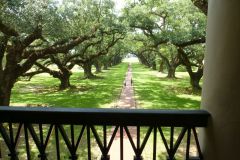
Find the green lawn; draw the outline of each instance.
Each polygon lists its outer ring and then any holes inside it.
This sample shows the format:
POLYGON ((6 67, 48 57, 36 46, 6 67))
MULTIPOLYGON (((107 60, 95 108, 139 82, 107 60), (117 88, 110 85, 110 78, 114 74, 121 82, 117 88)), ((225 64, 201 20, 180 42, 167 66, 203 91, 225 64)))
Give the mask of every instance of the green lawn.
POLYGON ((137 63, 132 63, 133 73, 133 79, 134 83, 135 95, 138 100, 138 105, 140 108, 157 109, 199 109, 201 97, 198 95, 191 94, 191 87, 189 81, 188 73, 178 72, 176 74, 178 78, 172 79, 165 78, 166 75, 160 74, 159 72, 150 70, 142 65, 137 63))
MULTIPOLYGON (((97 75, 99 78, 88 80, 90 79, 81 79, 83 72, 73 72, 71 79, 71 83, 74 87, 70 89, 62 91, 57 90, 59 83, 58 79, 53 78, 47 74, 41 74, 33 77, 31 81, 18 81, 14 87, 11 100, 11 105, 31 105, 38 106, 36 105, 66 107, 86 107, 90 108, 109 107, 113 106, 119 96, 127 68, 127 62, 111 68, 97 75)), ((177 79, 168 79, 163 76, 165 76, 156 71, 151 70, 138 63, 132 63, 133 73, 133 77, 135 93, 135 98, 136 96, 138 104, 141 108, 162 109, 199 109, 201 97, 198 95, 191 94, 189 79, 187 73, 177 72, 177 79)))
MULTIPOLYGON (((30 105, 38 106, 36 105, 66 107, 87 107, 89 108, 112 107, 118 98, 121 90, 128 64, 127 63, 123 63, 97 75, 98 78, 89 80, 87 79, 82 79, 84 73, 80 72, 74 72, 71 78, 71 84, 75 86, 70 89, 63 91, 58 90, 59 81, 46 74, 37 75, 30 81, 18 81, 14 87, 11 102, 12 105, 30 105)), ((135 94, 139 108, 156 109, 199 109, 201 99, 199 95, 193 95, 191 92, 188 75, 182 72, 177 73, 177 79, 169 79, 165 78, 166 75, 161 74, 156 71, 153 71, 137 63, 132 63, 133 73, 133 78, 135 94)), ((142 155, 148 159, 152 159, 152 146, 153 139, 152 134, 142 155)), ((165 159, 166 153, 162 142, 157 145, 159 149, 157 154, 159 159, 165 159)), ((83 138, 81 153, 78 153, 86 158, 86 137, 83 138)), ((169 128, 163 128, 164 135, 169 135, 169 128)), ((61 150, 67 150, 65 145, 61 141, 61 150)), ((178 153, 176 159, 182 159, 182 153, 178 153)), ((145 134, 147 128, 142 128, 141 135, 145 134)), ((55 143, 53 138, 50 143, 50 149, 55 143)), ((37 154, 36 146, 32 151, 32 154, 37 154)), ((63 151, 63 157, 67 157, 67 153, 63 151)), ((175 132, 179 133, 181 129, 176 129, 175 132)), ((94 154, 99 152, 95 151, 96 147, 94 147, 94 154)), ((184 144, 182 148, 184 148, 186 144, 184 144)), ((53 157, 56 154, 52 154, 53 157)), ((169 136, 166 137, 168 140, 169 136)))
MULTIPOLYGON (((71 78, 71 83, 74 87, 64 91, 59 91, 58 88, 59 83, 58 79, 53 78, 47 74, 41 74, 34 77, 30 81, 26 81, 22 80, 17 82, 13 89, 11 101, 11 105, 20 106, 46 106, 69 107, 79 107, 83 108, 86 107, 90 108, 111 107, 115 104, 118 99, 120 94, 127 69, 128 65, 127 63, 123 63, 119 65, 109 68, 109 70, 105 70, 101 73, 97 74, 97 78, 89 80, 90 79, 82 79, 83 75, 83 72, 75 71, 71 78)), ((78 152, 78 153, 83 159, 87 159, 87 154, 86 131, 82 140, 78 152)), ((49 159, 56 159, 56 154, 53 148, 55 147, 55 140, 53 136, 52 136, 49 143, 47 151, 52 153, 49 155, 49 159)), ((25 151, 25 147, 23 139, 21 139, 21 145, 19 149, 21 160, 26 158, 25 151)), ((35 145, 31 144, 31 154, 33 157, 37 157, 38 151, 35 145)), ((60 151, 67 151, 66 145, 64 143, 62 137, 60 137, 60 151)), ((64 159, 68 159, 70 153, 66 152, 61 152, 61 156, 64 159)), ((96 143, 92 142, 92 146, 94 151, 93 158, 99 154, 95 155, 96 149, 96 143)), ((65 125, 64 127, 70 136, 69 130, 70 132, 69 126, 65 125)), ((2 148, 4 154, 7 158, 7 148, 2 148)), ((76 127, 74 132, 79 133, 80 128, 76 127)), ((3 143, 1 139, 0 137, 0 142, 3 143)), ((45 132, 47 129, 44 129, 45 132)))
MULTIPOLYGON (((176 72, 177 79, 170 79, 166 78, 166 74, 159 73, 158 71, 154 71, 142 65, 137 63, 132 63, 133 73, 133 79, 135 95, 138 101, 138 108, 153 109, 200 109, 200 103, 201 99, 200 95, 195 95, 191 93, 191 88, 188 75, 186 72, 176 72)), ((153 135, 151 135, 149 139, 145 149, 142 156, 146 159, 152 159, 152 155, 153 151, 152 149, 153 141, 153 135)), ((166 159, 167 154, 164 145, 163 147, 163 142, 158 143, 157 159, 166 159)), ((178 160, 184 159, 184 152, 180 152, 186 148, 186 136, 180 146, 175 158, 178 160)), ((170 133, 170 127, 162 127, 165 136, 169 141, 170 133)), ((174 139, 176 140, 182 128, 175 128, 175 134, 174 139)), ((143 128, 141 134, 146 133, 147 128, 143 128)), ((193 147, 195 145, 192 141, 193 147)))
POLYGON ((51 77, 47 74, 41 74, 33 77, 31 81, 18 81, 13 89, 11 101, 11 105, 23 105, 21 106, 30 105, 40 105, 64 107, 86 107, 91 108, 106 107, 110 107, 118 99, 124 79, 125 74, 127 70, 127 66, 126 62, 121 64, 113 67, 108 70, 104 70, 103 73, 98 74, 96 79, 82 79, 83 73, 78 71, 79 72, 73 72, 71 79, 71 83, 74 87, 70 89, 62 91, 58 91, 59 80, 51 77))

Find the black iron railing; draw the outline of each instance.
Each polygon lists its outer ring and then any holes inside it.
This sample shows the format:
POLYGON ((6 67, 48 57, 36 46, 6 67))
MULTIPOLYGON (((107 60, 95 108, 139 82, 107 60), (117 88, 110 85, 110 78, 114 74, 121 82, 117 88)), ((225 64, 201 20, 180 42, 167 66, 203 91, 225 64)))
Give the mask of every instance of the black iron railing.
POLYGON ((120 142, 120 159, 123 160, 124 150, 124 133, 130 143, 135 155, 132 159, 137 160, 143 160, 142 154, 149 139, 152 134, 153 144, 152 156, 154 160, 157 159, 157 144, 159 140, 157 137, 158 134, 165 147, 166 159, 173 160, 180 145, 186 135, 185 159, 203 159, 196 131, 196 127, 206 127, 209 115, 208 112, 201 110, 151 110, 105 109, 92 109, 58 108, 5 107, 0 107, 0 136, 4 142, 0 145, 6 147, 9 154, 10 159, 22 159, 18 150, 19 146, 24 146, 25 150, 25 159, 37 159, 31 154, 32 144, 36 146, 38 152, 37 157, 42 160, 49 159, 49 153, 48 148, 49 144, 55 151, 56 159, 67 159, 61 156, 63 151, 70 155, 66 158, 71 160, 82 159, 80 155, 77 154, 81 147, 79 147, 81 141, 85 141, 86 159, 93 159, 92 154, 92 141, 96 142, 95 144, 100 150, 101 160, 108 160, 112 157, 109 152, 112 145, 117 134, 119 134, 120 142), (190 158, 191 137, 194 137, 197 156, 190 158), (164 127, 170 127, 169 135, 165 135, 164 127), (135 125, 135 136, 128 128, 135 125), (50 138, 54 139, 54 145, 50 142, 50 138), (61 150, 62 145, 65 145, 66 150, 61 150), (21 137, 25 141, 18 142, 21 137), (145 131, 141 130, 145 126, 145 131), (182 129, 176 129, 177 126, 182 129))

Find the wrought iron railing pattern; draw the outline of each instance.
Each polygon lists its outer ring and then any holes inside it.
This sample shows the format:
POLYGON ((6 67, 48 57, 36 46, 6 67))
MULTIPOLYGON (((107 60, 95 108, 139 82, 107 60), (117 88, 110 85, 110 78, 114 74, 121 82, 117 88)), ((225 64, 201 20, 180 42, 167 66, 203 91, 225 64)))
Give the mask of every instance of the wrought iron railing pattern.
POLYGON ((36 157, 32 157, 30 142, 35 144, 38 152, 38 158, 42 160, 48 159, 47 148, 51 137, 55 137, 55 145, 56 159, 62 159, 60 152, 69 152, 69 157, 67 158, 74 160, 81 159, 77 153, 81 141, 86 137, 87 159, 92 160, 92 141, 96 141, 96 145, 100 149, 101 155, 101 160, 109 160, 111 156, 109 152, 118 131, 120 135, 120 159, 123 160, 124 136, 124 132, 128 139, 134 152, 133 160, 143 160, 142 154, 151 134, 153 137, 153 159, 157 160, 157 149, 158 133, 165 147, 167 155, 166 159, 173 160, 178 149, 185 135, 188 137, 187 138, 185 153, 185 159, 203 159, 196 130, 196 127, 206 127, 209 115, 208 112, 201 110, 150 110, 106 109, 86 109, 52 108, 8 107, 0 107, 0 135, 5 143, 1 145, 6 145, 8 150, 10 159, 15 160, 19 159, 18 149, 20 136, 23 136, 25 141, 26 159, 36 159, 36 157), (194 137, 198 157, 190 157, 189 153, 191 137, 194 137), (169 141, 163 131, 162 127, 170 127, 170 134, 169 141), (61 137, 68 151, 64 150, 65 151, 60 150, 60 137, 61 137), (136 130, 135 136, 134 137, 129 129, 130 126, 135 126, 136 130), (175 141, 174 139, 176 136, 175 127, 180 127, 182 128, 175 141), (141 131, 142 126, 148 128, 146 132, 141 131), (113 126, 110 132, 109 130, 109 126, 113 126), (101 132, 99 132, 99 128, 101 125, 101 132), (84 137, 84 132, 87 136, 84 137), (70 127, 65 127, 67 125, 70 127))

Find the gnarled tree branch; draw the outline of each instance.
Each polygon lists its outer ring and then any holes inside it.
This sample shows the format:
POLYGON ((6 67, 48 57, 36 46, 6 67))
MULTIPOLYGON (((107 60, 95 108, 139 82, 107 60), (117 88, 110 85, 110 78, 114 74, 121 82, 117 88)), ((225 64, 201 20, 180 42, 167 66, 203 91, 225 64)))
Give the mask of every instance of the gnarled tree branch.
POLYGON ((204 43, 206 42, 206 38, 205 37, 201 37, 201 38, 194 39, 187 41, 183 42, 179 42, 173 43, 174 45, 180 47, 184 48, 184 47, 197 44, 204 43))
POLYGON ((2 22, 1 18, 0 21, 0 31, 6 35, 9 36, 15 36, 15 37, 19 36, 19 33, 15 30, 9 26, 8 26, 2 22))
POLYGON ((208 10, 208 0, 192 0, 193 4, 198 8, 207 16, 208 10))

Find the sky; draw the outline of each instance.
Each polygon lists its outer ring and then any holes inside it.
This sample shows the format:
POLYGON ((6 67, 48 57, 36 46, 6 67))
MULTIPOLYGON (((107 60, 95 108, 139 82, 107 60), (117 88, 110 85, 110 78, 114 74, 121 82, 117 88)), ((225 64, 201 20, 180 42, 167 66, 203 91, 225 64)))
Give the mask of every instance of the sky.
POLYGON ((125 0, 114 0, 115 4, 116 11, 118 11, 118 12, 123 8, 125 4, 125 0))

